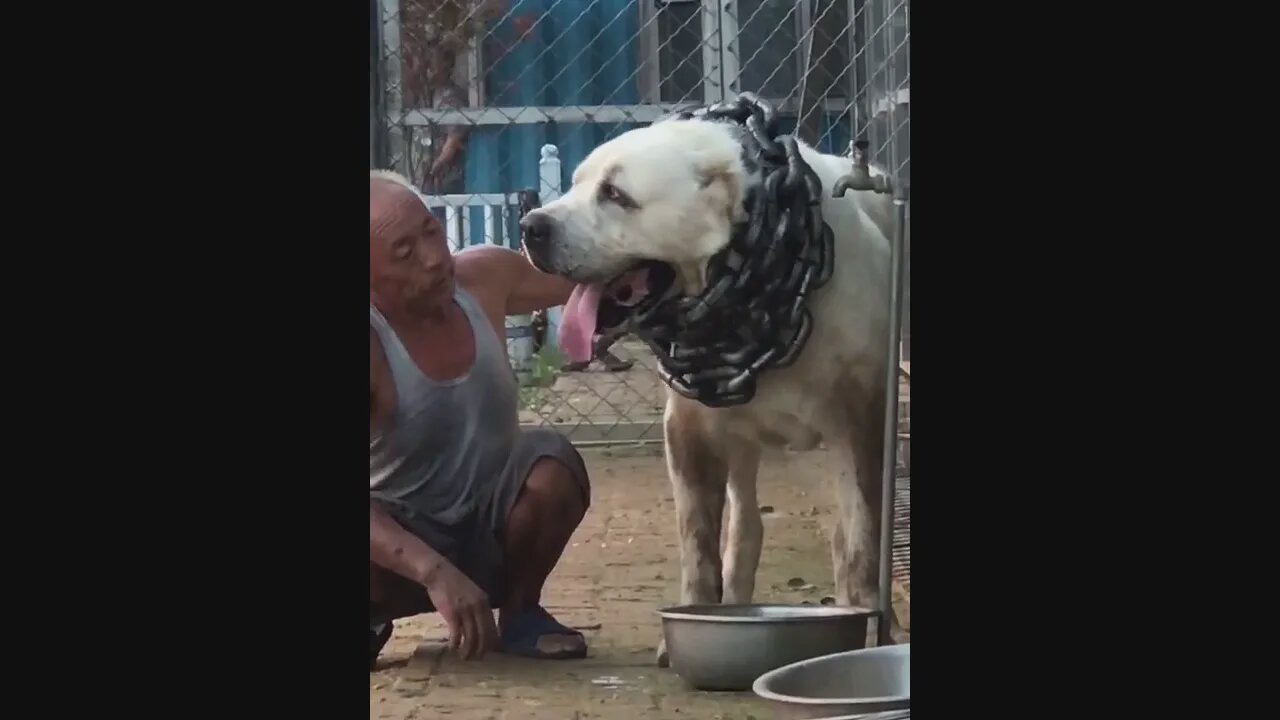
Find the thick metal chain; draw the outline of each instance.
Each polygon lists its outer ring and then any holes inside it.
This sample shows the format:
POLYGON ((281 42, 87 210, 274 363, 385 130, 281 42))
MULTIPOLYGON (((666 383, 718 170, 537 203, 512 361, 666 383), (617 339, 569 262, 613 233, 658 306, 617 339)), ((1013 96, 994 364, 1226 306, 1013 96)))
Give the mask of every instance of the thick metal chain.
POLYGON ((822 220, 822 183, 801 156, 794 137, 778 134, 773 106, 751 93, 742 93, 734 103, 721 103, 675 116, 674 121, 693 120, 731 122, 743 127, 744 160, 759 164, 763 181, 749 192, 745 202, 749 220, 734 227, 728 246, 709 261, 707 287, 699 295, 670 298, 638 314, 632 332, 647 343, 659 361, 659 376, 679 394, 715 408, 745 404, 755 395, 757 378, 766 371, 791 365, 802 351, 812 331, 812 317, 806 305, 811 293, 829 282, 834 266, 833 232, 822 220))

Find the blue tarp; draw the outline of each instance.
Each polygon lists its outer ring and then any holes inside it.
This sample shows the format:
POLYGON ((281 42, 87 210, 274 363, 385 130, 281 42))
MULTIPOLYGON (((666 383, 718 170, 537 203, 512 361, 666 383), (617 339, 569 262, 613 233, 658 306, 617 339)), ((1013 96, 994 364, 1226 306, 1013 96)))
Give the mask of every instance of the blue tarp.
MULTIPOLYGON (((637 39, 640 29, 636 0, 598 0, 589 3, 552 0, 513 0, 504 20, 494 26, 484 42, 486 105, 492 107, 605 105, 639 104, 637 39), (520 40, 518 25, 536 19, 528 36, 520 40)), ((573 170, 591 150, 605 140, 634 127, 637 123, 548 123, 477 126, 471 132, 466 159, 466 193, 506 193, 539 187, 538 161, 543 144, 557 145, 561 161, 561 187, 567 187, 573 170)), ((824 118, 822 150, 842 153, 849 141, 848 118, 831 114, 824 118)), ((472 218, 471 241, 483 242, 485 235, 481 213, 472 218)), ((514 249, 519 238, 513 220, 503 241, 514 249)), ((781 124, 788 133, 794 128, 794 119, 783 119, 781 124)))

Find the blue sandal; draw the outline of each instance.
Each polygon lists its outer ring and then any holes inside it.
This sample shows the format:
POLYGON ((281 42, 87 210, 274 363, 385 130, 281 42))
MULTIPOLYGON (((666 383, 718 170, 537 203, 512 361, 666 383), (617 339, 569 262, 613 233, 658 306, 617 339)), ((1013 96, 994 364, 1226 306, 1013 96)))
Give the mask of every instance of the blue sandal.
POLYGON ((586 657, 587 651, 585 641, 579 649, 548 652, 540 650, 537 645, 539 639, 549 635, 559 635, 583 638, 582 633, 567 627, 557 621, 541 606, 534 606, 507 624, 501 632, 501 651, 507 654, 542 659, 580 659, 586 657))
POLYGON ((370 637, 370 672, 376 670, 378 657, 384 647, 391 636, 393 631, 393 624, 389 621, 377 626, 371 626, 369 631, 370 637))

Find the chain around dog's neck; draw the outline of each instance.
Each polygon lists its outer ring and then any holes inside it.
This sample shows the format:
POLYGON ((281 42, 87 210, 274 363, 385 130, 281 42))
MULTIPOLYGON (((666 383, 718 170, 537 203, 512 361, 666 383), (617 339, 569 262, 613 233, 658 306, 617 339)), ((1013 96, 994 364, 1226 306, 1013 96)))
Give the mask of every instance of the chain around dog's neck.
POLYGON ((833 232, 822 220, 822 183, 802 157, 793 136, 776 134, 776 114, 770 104, 751 93, 742 93, 737 100, 678 114, 673 121, 731 122, 743 127, 744 164, 750 173, 757 164, 763 176, 744 199, 749 220, 734 225, 728 246, 709 260, 706 288, 696 296, 675 296, 636 316, 632 332, 648 344, 659 361, 659 376, 679 394, 713 408, 745 404, 755 395, 757 377, 767 370, 790 366, 803 350, 812 330, 812 318, 807 305, 810 294, 830 280, 834 265, 833 232))

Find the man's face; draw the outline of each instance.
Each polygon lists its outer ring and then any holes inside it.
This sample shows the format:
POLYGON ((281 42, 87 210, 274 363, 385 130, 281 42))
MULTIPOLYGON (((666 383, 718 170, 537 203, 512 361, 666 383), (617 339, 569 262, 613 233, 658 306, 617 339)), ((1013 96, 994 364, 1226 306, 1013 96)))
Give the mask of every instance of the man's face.
POLYGON ((370 297, 379 307, 392 312, 405 311, 414 314, 427 313, 450 302, 454 291, 454 272, 453 259, 439 223, 414 193, 389 181, 371 178, 370 200, 370 297))

